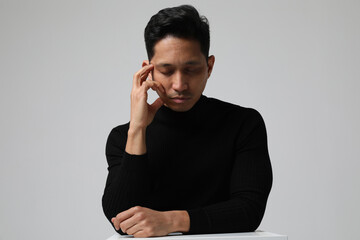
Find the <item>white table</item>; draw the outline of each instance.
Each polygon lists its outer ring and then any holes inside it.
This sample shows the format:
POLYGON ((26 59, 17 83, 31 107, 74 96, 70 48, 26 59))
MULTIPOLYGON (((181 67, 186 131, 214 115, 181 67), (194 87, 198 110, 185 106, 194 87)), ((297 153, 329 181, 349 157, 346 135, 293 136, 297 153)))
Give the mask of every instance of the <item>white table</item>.
MULTIPOLYGON (((287 236, 268 232, 260 231, 254 232, 238 233, 216 234, 204 234, 188 235, 184 235, 175 233, 167 236, 162 237, 142 238, 135 238, 140 239, 163 240, 205 240, 209 239, 214 240, 287 240, 287 236)), ((106 240, 120 240, 124 238, 133 238, 133 236, 125 235, 121 235, 117 233, 111 237, 106 240)))

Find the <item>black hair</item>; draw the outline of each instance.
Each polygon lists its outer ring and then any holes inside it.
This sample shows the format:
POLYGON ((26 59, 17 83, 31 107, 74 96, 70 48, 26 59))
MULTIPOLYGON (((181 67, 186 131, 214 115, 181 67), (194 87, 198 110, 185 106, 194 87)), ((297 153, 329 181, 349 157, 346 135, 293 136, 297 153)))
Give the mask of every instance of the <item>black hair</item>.
POLYGON ((154 55, 154 47, 157 42, 166 37, 170 36, 187 39, 192 39, 197 41, 200 43, 201 51, 207 60, 209 53, 210 41, 209 24, 207 18, 204 16, 200 16, 197 10, 192 5, 182 5, 177 7, 167 8, 161 10, 156 14, 152 16, 147 25, 144 32, 145 41, 148 58, 150 61, 154 55))

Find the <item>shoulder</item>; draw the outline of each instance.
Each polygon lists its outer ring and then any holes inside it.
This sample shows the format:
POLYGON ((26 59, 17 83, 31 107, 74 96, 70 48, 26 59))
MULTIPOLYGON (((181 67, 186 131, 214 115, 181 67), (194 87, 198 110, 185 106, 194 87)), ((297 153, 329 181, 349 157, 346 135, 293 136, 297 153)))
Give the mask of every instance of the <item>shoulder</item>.
POLYGON ((124 124, 120 125, 119 125, 113 128, 112 129, 109 134, 107 140, 107 148, 111 147, 112 146, 125 146, 127 138, 127 134, 129 127, 129 123, 124 124))
POLYGON ((227 116, 238 120, 249 121, 262 121, 262 117, 260 113, 255 109, 253 108, 245 107, 235 104, 220 100, 215 98, 207 97, 207 101, 210 108, 212 112, 217 113, 223 116, 227 116))

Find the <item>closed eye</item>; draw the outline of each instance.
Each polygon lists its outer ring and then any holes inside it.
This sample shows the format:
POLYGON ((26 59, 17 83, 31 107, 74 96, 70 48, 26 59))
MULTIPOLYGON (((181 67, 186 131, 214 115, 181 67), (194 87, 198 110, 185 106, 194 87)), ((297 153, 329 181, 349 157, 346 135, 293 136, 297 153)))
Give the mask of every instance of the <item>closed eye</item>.
POLYGON ((165 72, 161 71, 160 72, 160 73, 166 76, 169 76, 173 74, 173 71, 163 71, 165 72))
POLYGON ((185 69, 184 72, 188 74, 196 74, 197 73, 202 69, 198 68, 188 68, 190 69, 185 69))

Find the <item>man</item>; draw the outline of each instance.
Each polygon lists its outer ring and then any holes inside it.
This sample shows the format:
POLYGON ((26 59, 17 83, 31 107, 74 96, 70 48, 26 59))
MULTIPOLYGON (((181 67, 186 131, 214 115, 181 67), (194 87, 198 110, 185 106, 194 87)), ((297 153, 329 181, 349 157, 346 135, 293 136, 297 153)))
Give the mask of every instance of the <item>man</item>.
POLYGON ((149 60, 144 61, 141 68, 133 77, 133 84, 131 94, 131 114, 129 123, 114 128, 108 138, 106 148, 109 172, 103 197, 103 205, 104 213, 117 231, 122 234, 129 234, 138 237, 163 236, 173 232, 181 232, 186 234, 254 231, 261 222, 272 183, 272 173, 267 147, 267 137, 264 123, 259 113, 253 109, 245 108, 201 95, 211 74, 215 60, 214 56, 209 56, 209 26, 205 17, 200 17, 198 11, 191 6, 185 5, 177 7, 164 9, 151 18, 145 30, 145 41, 149 60), (147 93, 150 89, 155 90, 160 97, 151 105, 147 103, 147 93))

